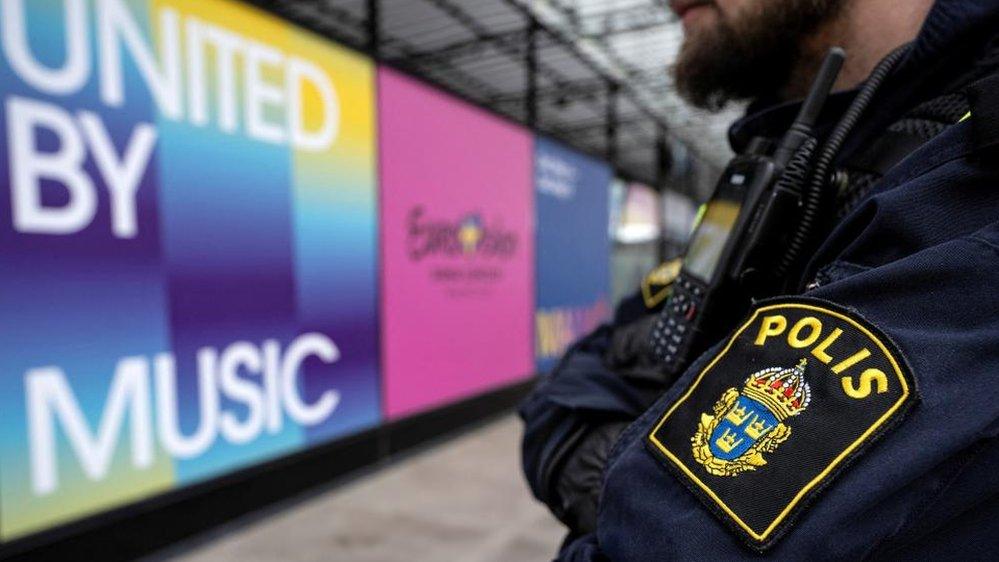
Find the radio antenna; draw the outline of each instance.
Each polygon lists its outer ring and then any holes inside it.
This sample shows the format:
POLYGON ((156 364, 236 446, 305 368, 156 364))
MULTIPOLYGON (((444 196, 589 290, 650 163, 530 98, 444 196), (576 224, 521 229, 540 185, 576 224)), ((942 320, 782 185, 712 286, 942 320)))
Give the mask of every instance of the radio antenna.
POLYGON ((845 51, 839 47, 832 47, 827 54, 802 104, 798 114, 787 133, 782 139, 775 152, 774 157, 779 166, 783 167, 803 143, 812 136, 812 130, 835 83, 845 59, 845 51))

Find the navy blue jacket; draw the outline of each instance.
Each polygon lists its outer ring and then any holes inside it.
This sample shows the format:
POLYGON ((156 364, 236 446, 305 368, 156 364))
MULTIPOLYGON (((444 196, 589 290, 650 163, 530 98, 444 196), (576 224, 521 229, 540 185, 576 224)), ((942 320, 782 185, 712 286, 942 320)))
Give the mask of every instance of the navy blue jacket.
MULTIPOLYGON (((994 558, 999 554, 999 320, 999 104, 998 80, 972 105, 972 117, 950 128, 897 164, 828 236, 812 260, 805 281, 816 280, 805 293, 856 311, 888 336, 908 361, 918 386, 919 400, 902 421, 847 468, 803 510, 794 525, 766 554, 782 559, 850 559, 867 557, 994 558)), ((582 353, 566 357, 566 365, 579 364, 546 382, 522 409, 529 436, 541 427, 572 426, 593 415, 630 419, 639 416, 621 436, 607 464, 596 533, 574 538, 561 551, 559 560, 616 562, 681 559, 727 559, 756 556, 650 451, 645 442, 652 428, 717 351, 718 345, 699 359, 647 408, 648 397, 582 353)), ((843 152, 844 157, 862 149, 874 136, 919 101, 927 100, 979 63, 999 23, 999 1, 938 0, 910 54, 885 85, 843 152)), ((793 113, 793 108, 776 107, 752 114, 732 128, 733 144, 770 127, 781 130, 773 115, 793 113)), ((557 443, 558 438, 524 449, 528 478, 557 443)))

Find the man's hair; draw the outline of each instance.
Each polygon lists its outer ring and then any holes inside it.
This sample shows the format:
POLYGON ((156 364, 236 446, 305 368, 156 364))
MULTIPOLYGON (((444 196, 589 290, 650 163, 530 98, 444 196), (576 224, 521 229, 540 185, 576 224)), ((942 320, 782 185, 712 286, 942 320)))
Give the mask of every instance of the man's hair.
POLYGON ((821 24, 837 14, 846 0, 755 0, 734 16, 726 16, 720 12, 717 23, 686 38, 673 70, 677 89, 683 97, 696 106, 714 110, 721 108, 730 100, 751 99, 775 93, 786 85, 792 79, 791 72, 804 55, 801 41, 821 24))

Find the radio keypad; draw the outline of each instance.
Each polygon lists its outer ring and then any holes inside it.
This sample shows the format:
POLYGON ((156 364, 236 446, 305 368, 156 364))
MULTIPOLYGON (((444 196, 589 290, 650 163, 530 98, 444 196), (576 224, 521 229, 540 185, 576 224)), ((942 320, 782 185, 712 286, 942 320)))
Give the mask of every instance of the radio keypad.
POLYGON ((680 362, 685 357, 693 332, 691 328, 700 310, 704 293, 702 287, 681 275, 673 285, 672 292, 656 324, 653 334, 653 348, 666 367, 674 371, 682 366, 680 362))

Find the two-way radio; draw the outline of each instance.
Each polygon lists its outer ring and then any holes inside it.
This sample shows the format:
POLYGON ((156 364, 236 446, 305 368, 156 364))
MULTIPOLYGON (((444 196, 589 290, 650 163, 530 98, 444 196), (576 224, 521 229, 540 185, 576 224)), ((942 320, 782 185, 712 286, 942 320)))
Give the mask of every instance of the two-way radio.
POLYGON ((793 124, 776 146, 756 138, 745 153, 735 157, 725 169, 710 200, 703 206, 683 259, 683 266, 652 333, 652 347, 668 371, 674 372, 686 367, 689 359, 701 353, 731 322, 744 314, 755 297, 765 296, 779 281, 774 278, 783 274, 782 258, 791 234, 787 226, 799 224, 803 184, 808 173, 808 159, 816 144, 812 130, 843 64, 845 56, 843 49, 833 47, 827 55, 793 124))

